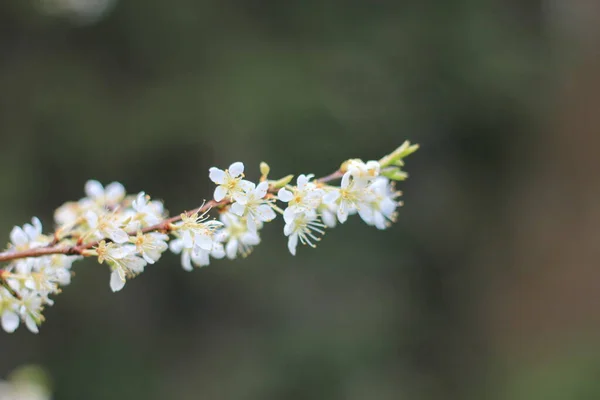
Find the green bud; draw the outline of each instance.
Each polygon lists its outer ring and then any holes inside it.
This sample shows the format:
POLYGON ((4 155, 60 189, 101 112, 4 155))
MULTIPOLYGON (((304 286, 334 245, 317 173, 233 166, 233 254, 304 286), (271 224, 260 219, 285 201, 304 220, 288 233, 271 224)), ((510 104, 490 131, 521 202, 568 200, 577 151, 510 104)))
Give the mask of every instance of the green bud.
POLYGON ((270 171, 270 169, 269 165, 265 162, 261 162, 260 165, 260 171, 262 175, 262 177, 267 178, 268 175, 270 171))
POLYGON ((382 168, 387 167, 391 165, 404 166, 402 159, 413 153, 419 149, 419 145, 411 145, 409 141, 405 141, 401 146, 388 155, 384 157, 379 161, 382 168))
POLYGON ((283 188, 284 187, 291 182, 291 181, 294 177, 295 176, 291 174, 289 175, 288 175, 283 178, 279 179, 280 180, 270 182, 271 186, 275 189, 283 188))
POLYGON ((402 181, 406 179, 407 179, 408 175, 406 172, 402 171, 398 168, 393 167, 391 168, 387 168, 381 171, 381 175, 382 175, 392 180, 398 181, 402 181))

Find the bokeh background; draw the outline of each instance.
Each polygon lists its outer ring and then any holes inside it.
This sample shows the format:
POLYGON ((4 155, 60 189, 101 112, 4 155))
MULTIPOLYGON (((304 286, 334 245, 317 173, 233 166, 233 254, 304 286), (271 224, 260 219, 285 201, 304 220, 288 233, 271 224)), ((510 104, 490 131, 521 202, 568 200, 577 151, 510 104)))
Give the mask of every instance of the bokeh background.
POLYGON ((12 225, 22 225, 35 215, 51 230, 53 210, 65 201, 82 197, 85 180, 121 181, 132 194, 142 190, 164 201, 173 214, 191 208, 212 195, 207 168, 242 160, 251 179, 258 178, 258 162, 268 161, 275 175, 309 172, 326 175, 347 158, 377 159, 408 139, 421 144, 421 150, 406 161, 411 178, 401 185, 405 202, 396 225, 383 233, 355 219, 328 233, 317 250, 301 248, 296 258, 288 254, 280 221, 265 228, 262 243, 247 260, 221 261, 190 274, 181 269, 178 258, 170 254, 116 294, 109 292, 109 271, 92 260, 76 264, 76 277, 46 312, 47 321, 37 337, 22 328, 15 334, 0 334, 0 375, 29 362, 44 366, 52 378, 54 399, 275 399, 377 400, 412 399, 600 399, 600 156, 600 5, 595 1, 577 0, 246 1, 240 0, 3 0, 0 4, 0 220, 5 243, 12 225))

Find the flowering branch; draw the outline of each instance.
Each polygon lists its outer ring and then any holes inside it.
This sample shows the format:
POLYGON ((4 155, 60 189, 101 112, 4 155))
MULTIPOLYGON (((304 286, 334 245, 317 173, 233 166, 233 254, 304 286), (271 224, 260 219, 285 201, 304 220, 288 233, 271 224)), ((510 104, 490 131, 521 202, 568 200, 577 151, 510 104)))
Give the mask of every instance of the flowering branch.
MULTIPOLYGON (((37 257, 59 254, 68 255, 84 255, 85 251, 99 245, 100 241, 95 241, 84 244, 69 246, 57 246, 61 239, 53 240, 50 245, 43 247, 32 248, 20 251, 6 251, 0 253, 0 262, 10 261, 19 259, 37 257)), ((173 223, 181 221, 182 215, 170 217, 156 224, 138 230, 143 234, 153 232, 169 232, 173 223)), ((211 200, 202 206, 182 214, 190 216, 195 213, 203 213, 213 207, 223 206, 229 204, 229 201, 225 200, 218 202, 211 200)), ((128 232, 128 236, 135 236, 137 231, 133 232, 128 232)), ((0 280, 4 279, 0 271, 0 280)))
POLYGON ((247 256, 260 241, 259 231, 279 213, 285 221, 284 235, 288 237, 288 250, 295 256, 298 243, 314 247, 328 228, 344 223, 350 215, 359 214, 363 221, 380 229, 385 229, 395 220, 397 207, 402 204, 395 199, 401 194, 394 190, 394 182, 406 179, 403 159, 419 148, 406 142, 401 146, 378 161, 346 160, 338 170, 322 178, 313 179, 313 175, 299 175, 294 186, 292 174, 277 180, 269 180, 270 167, 265 163, 260 164, 261 177, 258 184, 245 180, 244 165, 240 162, 233 163, 228 169, 209 168, 209 177, 217 186, 212 200, 193 210, 168 218, 161 202, 153 200, 143 192, 128 197, 123 186, 115 181, 104 188, 98 181, 88 181, 85 186, 86 197, 76 202, 67 202, 57 209, 54 216, 57 228, 52 236, 43 235, 41 222, 36 218, 22 227, 14 227, 10 234, 11 242, 8 249, 0 254, 0 262, 8 262, 7 266, 0 270, 0 317, 3 330, 13 332, 23 320, 30 331, 37 333, 43 318, 42 312, 45 305, 54 304, 49 295, 60 293, 60 287, 70 283, 72 262, 85 257, 97 257, 98 263, 106 263, 111 269, 110 286, 113 291, 120 291, 127 281, 143 271, 146 265, 155 263, 167 249, 181 255, 182 266, 186 270, 209 265, 211 258, 247 256), (215 208, 219 213, 219 220, 209 218, 208 213, 215 208), (287 204, 284 211, 275 204, 277 200, 287 204), (341 178, 340 187, 329 184, 341 178))

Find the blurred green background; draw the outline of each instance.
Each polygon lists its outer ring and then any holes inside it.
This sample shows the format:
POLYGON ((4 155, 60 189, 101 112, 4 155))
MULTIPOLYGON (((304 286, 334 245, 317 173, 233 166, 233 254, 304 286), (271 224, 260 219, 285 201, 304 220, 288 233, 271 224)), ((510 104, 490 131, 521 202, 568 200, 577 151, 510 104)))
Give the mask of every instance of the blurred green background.
POLYGON ((178 257, 170 254, 116 294, 110 293, 108 269, 91 260, 75 265, 76 277, 46 312, 47 321, 37 336, 21 328, 15 335, 0 334, 0 375, 30 362, 45 366, 53 380, 55 399, 329 399, 600 399, 600 234, 599 171, 600 83, 600 7, 585 0, 476 1, 472 0, 339 1, 147 0, 5 0, 0 3, 0 223, 6 233, 37 215, 50 231, 53 210, 65 201, 81 198, 85 180, 121 181, 132 194, 142 190, 164 201, 173 214, 196 206, 213 193, 207 168, 244 161, 249 179, 258 179, 258 162, 268 161, 274 176, 296 173, 328 174, 347 158, 377 159, 408 139, 423 147, 406 161, 411 178, 400 186, 405 194, 397 225, 382 233, 355 218, 328 233, 317 249, 301 248, 295 258, 287 252, 281 220, 265 227, 262 245, 246 260, 220 261, 189 274, 181 269, 178 257))

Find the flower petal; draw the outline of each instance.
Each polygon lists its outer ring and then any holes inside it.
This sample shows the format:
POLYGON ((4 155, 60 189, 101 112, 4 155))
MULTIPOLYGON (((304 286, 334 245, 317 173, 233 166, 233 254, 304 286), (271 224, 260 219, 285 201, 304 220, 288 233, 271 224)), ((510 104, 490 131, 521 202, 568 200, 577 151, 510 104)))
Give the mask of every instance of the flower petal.
POLYGON ((214 193, 214 197, 215 201, 219 201, 223 200, 226 196, 228 191, 227 190, 224 186, 217 186, 215 189, 214 193))
POLYGON ((115 259, 120 259, 124 258, 129 255, 132 251, 132 248, 129 246, 122 246, 108 245, 112 247, 110 247, 110 256, 115 259))
POLYGON ((244 164, 241 162, 235 162, 229 166, 229 172, 232 177, 236 177, 240 175, 244 172, 244 164))
POLYGON ((343 224, 347 219, 348 217, 347 206, 346 202, 342 201, 339 206, 337 210, 337 215, 339 222, 343 224))
POLYGON ((173 253, 178 254, 183 250, 183 240, 179 239, 174 239, 169 242, 169 248, 173 253))
POLYGON ((111 182, 105 189, 105 198, 108 203, 117 203, 121 201, 125 196, 125 188, 121 183, 117 182, 111 182))
POLYGON ((155 262, 155 261, 150 255, 146 253, 148 252, 143 252, 142 255, 143 259, 149 264, 154 264, 155 262))
POLYGON ((90 210, 86 212, 85 217, 86 220, 91 229, 95 229, 98 225, 98 215, 94 212, 90 210))
POLYGON ((190 252, 188 249, 187 251, 183 251, 181 261, 183 269, 187 271, 192 271, 193 269, 193 265, 192 267, 191 260, 190 252))
POLYGON ((284 225, 284 234, 285 236, 289 236, 292 233, 295 226, 295 224, 293 223, 288 223, 284 225))
POLYGON ((244 215, 245 207, 241 204, 237 202, 236 202, 232 204, 230 208, 231 212, 241 217, 242 216, 244 215))
POLYGON ((99 181, 95 180, 88 180, 85 184, 84 189, 86 196, 92 198, 92 199, 96 199, 103 196, 104 194, 104 190, 103 186, 99 181))
POLYGON ((388 226, 387 227, 386 221, 382 214, 380 212, 376 212, 374 215, 374 223, 377 228, 381 230, 385 230, 388 226))
POLYGON ((213 243, 212 238, 206 235, 199 234, 195 234, 195 245, 199 247, 201 249, 209 251, 212 249, 212 245, 213 243))
POLYGON ((194 249, 192 253, 192 259, 195 265, 199 266, 201 267, 210 265, 210 261, 209 252, 204 250, 196 251, 198 249, 194 249))
POLYGON ((214 244, 213 248, 210 254, 213 258, 221 259, 221 258, 225 257, 225 250, 222 244, 218 243, 217 243, 215 244, 214 244))
POLYGON ((29 315, 27 315, 25 319, 25 323, 27 327, 30 331, 31 332, 35 334, 39 333, 39 329, 34 319, 29 315))
POLYGON ((226 249, 225 249, 227 257, 230 259, 234 259, 236 257, 238 248, 238 240, 236 239, 231 239, 226 245, 226 249))
POLYGON ((32 218, 32 224, 34 225, 26 224, 25 224, 23 229, 30 240, 35 240, 42 232, 42 226, 40 221, 37 217, 33 217, 35 218, 32 218))
POLYGON ((323 196, 322 200, 324 204, 331 204, 333 203, 339 198, 340 194, 338 190, 332 190, 328 192, 323 196))
POLYGON ((346 172, 343 176, 341 182, 341 187, 342 189, 346 189, 350 183, 351 172, 346 172))
POLYGON ((275 212, 269 205, 265 204, 262 204, 258 206, 257 211, 258 216, 261 221, 268 222, 276 218, 276 214, 275 212))
POLYGON ((194 246, 194 241, 190 231, 188 230, 183 230, 181 234, 182 244, 183 242, 183 247, 186 249, 190 249, 194 246))
POLYGON ((18 327, 20 323, 20 319, 18 315, 14 312, 9 310, 5 310, 2 315, 1 319, 1 323, 2 327, 6 332, 11 333, 15 331, 18 327))
POLYGON ((141 212, 144 206, 146 205, 145 192, 141 191, 137 196, 136 199, 132 201, 132 208, 139 212, 141 212))
POLYGON ((257 187, 255 188, 254 193, 257 198, 261 199, 266 195, 268 190, 269 185, 270 184, 266 181, 259 183, 257 187))
POLYGON ((209 176, 210 180, 217 184, 224 184, 226 176, 225 171, 222 170, 215 167, 213 167, 209 169, 209 176))
POLYGON ((255 232, 257 228, 255 219, 254 218, 252 215, 248 215, 247 222, 247 227, 250 232, 255 232))
POLYGON ((245 194, 237 192, 232 196, 235 201, 241 205, 246 205, 248 202, 248 198, 245 194))
POLYGON ((294 197, 292 192, 284 188, 281 188, 278 193, 278 197, 280 201, 284 202, 288 202, 292 200, 293 198, 294 197))
POLYGON ((297 186, 299 190, 303 190, 307 183, 308 183, 309 179, 306 175, 302 174, 298 176, 297 181, 297 186))
POLYGON ((129 236, 124 230, 120 229, 112 229, 107 232, 109 235, 110 239, 116 243, 121 244, 126 242, 129 240, 129 236))
POLYGON ((14 245, 19 246, 26 245, 29 241, 28 237, 21 227, 16 226, 11 230, 10 237, 11 241, 14 245))
POLYGON ((119 291, 123 288, 125 284, 125 280, 121 277, 117 270, 116 269, 112 271, 110 279, 110 287, 113 292, 115 292, 119 291))
POLYGON ((253 182, 247 180, 243 180, 243 179, 238 182, 238 186, 244 191, 248 193, 254 190, 256 186, 253 182))
POLYGON ((337 222, 335 214, 328 210, 322 212, 321 217, 323 221, 323 222, 327 227, 332 228, 336 226, 336 222, 337 222))
POLYGON ((288 240, 288 249, 292 255, 296 256, 296 249, 298 241, 298 235, 294 234, 295 235, 291 235, 288 240))

